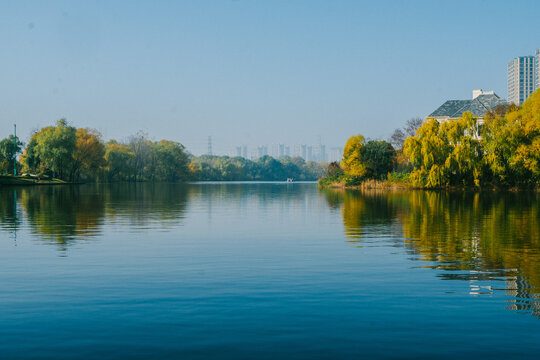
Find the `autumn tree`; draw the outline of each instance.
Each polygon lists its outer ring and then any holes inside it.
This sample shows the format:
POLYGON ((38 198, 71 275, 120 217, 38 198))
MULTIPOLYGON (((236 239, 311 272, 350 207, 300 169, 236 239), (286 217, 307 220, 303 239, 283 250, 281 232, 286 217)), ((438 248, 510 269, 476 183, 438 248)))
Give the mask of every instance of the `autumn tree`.
POLYGON ((101 135, 96 130, 79 128, 76 132, 76 148, 73 156, 74 160, 73 177, 74 179, 83 178, 95 178, 98 172, 105 163, 105 147, 101 139, 101 135))
POLYGON ((522 183, 536 184, 540 183, 540 90, 536 90, 520 107, 513 105, 509 107, 505 114, 501 111, 487 114, 483 133, 483 146, 485 153, 486 163, 491 171, 494 182, 504 185, 514 185, 522 183))
POLYGON ((356 135, 349 138, 345 146, 343 155, 343 159, 341 165, 345 174, 355 177, 362 177, 366 174, 367 170, 365 165, 362 160, 363 150, 364 152, 365 138, 361 135, 356 135))
POLYGON ((344 151, 343 159, 341 166, 345 174, 351 177, 359 179, 364 178, 380 179, 386 177, 388 173, 392 170, 396 153, 393 147, 389 142, 382 140, 371 140, 366 143, 362 135, 351 136, 347 142, 344 151))
POLYGON ((478 121, 468 112, 463 114, 462 118, 441 123, 434 119, 429 119, 416 131, 416 135, 406 139, 404 145, 404 153, 410 160, 414 168, 410 178, 416 186, 439 187, 453 184, 472 185, 480 185, 482 173, 482 153, 477 135, 478 129, 478 121))

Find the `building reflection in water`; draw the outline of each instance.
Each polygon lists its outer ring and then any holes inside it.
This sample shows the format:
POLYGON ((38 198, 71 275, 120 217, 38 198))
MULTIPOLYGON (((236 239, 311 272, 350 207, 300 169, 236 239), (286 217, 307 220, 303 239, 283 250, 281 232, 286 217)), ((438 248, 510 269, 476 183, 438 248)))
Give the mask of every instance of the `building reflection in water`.
POLYGON ((536 192, 513 193, 509 192, 446 192, 412 191, 395 192, 383 191, 344 191, 324 190, 323 194, 330 207, 341 206, 345 237, 360 244, 371 241, 376 224, 399 224, 399 240, 413 259, 427 263, 424 267, 437 269, 439 277, 444 280, 466 280, 469 284, 469 294, 473 296, 491 295, 498 290, 505 290, 511 310, 530 312, 540 318, 540 194, 536 192))

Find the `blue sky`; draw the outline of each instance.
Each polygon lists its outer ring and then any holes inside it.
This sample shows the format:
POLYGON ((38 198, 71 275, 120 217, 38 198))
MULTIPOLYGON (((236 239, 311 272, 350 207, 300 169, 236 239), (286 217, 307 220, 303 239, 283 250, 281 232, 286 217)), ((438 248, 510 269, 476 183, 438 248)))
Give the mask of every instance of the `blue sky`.
POLYGON ((147 132, 154 140, 165 138, 182 142, 192 153, 199 154, 206 151, 207 136, 212 136, 215 153, 225 153, 237 145, 317 143, 319 137, 328 146, 342 146, 350 135, 359 133, 371 138, 386 138, 409 118, 427 115, 447 99, 469 99, 472 88, 482 88, 506 97, 506 65, 513 57, 531 54, 540 46, 538 23, 540 1, 244 1, 50 1, 0 1, 0 97, 0 137, 7 136, 16 121, 21 138, 27 140, 32 130, 48 125, 65 116, 74 126, 96 128, 108 139, 123 139, 140 130, 147 132))

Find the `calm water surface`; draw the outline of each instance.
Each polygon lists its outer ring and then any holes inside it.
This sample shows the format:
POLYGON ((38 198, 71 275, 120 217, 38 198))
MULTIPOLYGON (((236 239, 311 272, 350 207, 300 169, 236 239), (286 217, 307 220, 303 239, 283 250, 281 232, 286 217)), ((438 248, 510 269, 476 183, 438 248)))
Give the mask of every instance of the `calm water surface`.
POLYGON ((0 353, 2 358, 142 358, 282 359, 295 358, 537 358, 540 350, 540 193, 351 192, 319 191, 316 184, 292 183, 218 184, 144 184, 90 185, 0 189, 0 353))

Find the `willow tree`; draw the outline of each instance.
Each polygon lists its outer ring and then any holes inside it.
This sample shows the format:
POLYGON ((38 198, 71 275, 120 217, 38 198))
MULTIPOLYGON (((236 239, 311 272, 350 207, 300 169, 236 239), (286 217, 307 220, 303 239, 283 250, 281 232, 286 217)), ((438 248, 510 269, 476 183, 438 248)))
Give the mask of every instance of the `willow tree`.
POLYGON ((484 148, 486 155, 486 162, 492 173, 494 181, 506 185, 526 183, 538 184, 540 180, 540 90, 536 90, 521 107, 509 107, 505 113, 490 113, 486 115, 484 134, 484 148))
POLYGON ((477 119, 473 117, 471 113, 467 112, 459 119, 440 123, 434 119, 429 119, 417 130, 416 135, 406 139, 404 145, 404 153, 410 160, 414 168, 410 177, 414 185, 433 188, 451 185, 480 185, 482 176, 483 156, 478 137, 478 126, 477 119))
POLYGON ((131 164, 133 163, 134 154, 127 145, 119 144, 115 141, 111 141, 106 144, 105 156, 105 172, 109 181, 126 181, 132 179, 133 171, 131 164))

